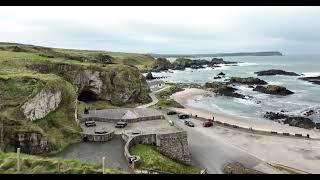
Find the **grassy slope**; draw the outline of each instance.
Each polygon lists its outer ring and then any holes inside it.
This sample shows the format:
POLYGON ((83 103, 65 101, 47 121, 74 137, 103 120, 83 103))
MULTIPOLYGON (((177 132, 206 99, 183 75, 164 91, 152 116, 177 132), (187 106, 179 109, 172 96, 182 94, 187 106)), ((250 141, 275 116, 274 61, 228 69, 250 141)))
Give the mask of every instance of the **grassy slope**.
POLYGON ((132 154, 137 155, 141 157, 141 159, 137 168, 140 169, 150 169, 157 170, 174 173, 179 174, 187 174, 198 173, 202 170, 198 167, 189 165, 185 165, 174 161, 167 157, 159 153, 155 148, 155 147, 148 145, 144 145, 140 144, 133 147, 132 146, 131 152, 132 154))
MULTIPOLYGON (((0 116, 5 128, 5 134, 8 142, 5 144, 10 144, 10 136, 23 132, 36 132, 48 137, 50 145, 52 148, 53 152, 61 150, 69 144, 77 142, 80 140, 79 134, 80 128, 74 120, 74 109, 73 102, 76 96, 75 91, 71 84, 65 81, 57 75, 47 74, 20 73, 22 74, 10 73, 5 74, 3 71, 0 75, 0 97, 5 107, 0 110, 0 116), (61 90, 62 92, 62 101, 59 107, 54 111, 42 119, 32 122, 28 120, 25 120, 19 109, 29 98, 34 96, 40 89, 61 90)), ((7 145, 6 150, 13 151, 14 147, 7 145)))
MULTIPOLYGON (((59 158, 50 158, 46 157, 34 156, 23 154, 21 154, 21 169, 19 173, 26 174, 57 174, 55 173, 64 174, 85 174, 83 173, 90 174, 102 174, 102 165, 91 163, 86 163, 75 160, 67 160, 59 158)), ((13 174, 18 173, 16 165, 17 161, 17 157, 16 153, 6 153, 0 152, 0 174, 13 174)), ((116 170, 105 168, 105 173, 110 174, 117 174, 124 172, 116 170)))
POLYGON ((159 102, 154 106, 157 107, 161 107, 163 108, 168 107, 185 108, 182 105, 172 99, 169 98, 175 91, 178 88, 174 85, 170 85, 170 87, 159 92, 154 95, 158 98, 159 102))

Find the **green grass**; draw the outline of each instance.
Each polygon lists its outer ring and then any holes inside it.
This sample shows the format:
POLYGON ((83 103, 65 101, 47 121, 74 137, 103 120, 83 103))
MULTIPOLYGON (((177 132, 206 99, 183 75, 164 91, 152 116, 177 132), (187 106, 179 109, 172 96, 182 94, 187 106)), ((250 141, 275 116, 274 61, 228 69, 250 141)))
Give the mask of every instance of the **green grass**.
POLYGON ((150 170, 156 170, 168 172, 178 174, 189 174, 200 173, 201 169, 201 168, 195 166, 182 164, 175 161, 161 154, 156 150, 154 146, 148 145, 139 144, 131 148, 131 152, 133 155, 137 155, 141 158, 138 164, 138 169, 150 170))
MULTIPOLYGON (((52 158, 46 157, 34 156, 23 154, 20 155, 21 163, 21 167, 20 172, 17 172, 17 157, 16 153, 6 153, 0 152, 0 174, 102 174, 102 165, 97 164, 93 163, 87 163, 75 160, 69 160, 58 158, 52 158)), ((120 174, 125 173, 121 171, 108 168, 105 168, 105 174, 120 174)))
POLYGON ((183 90, 174 85, 170 85, 170 87, 156 93, 155 95, 158 99, 159 100, 158 103, 154 105, 157 109, 159 107, 163 108, 170 107, 180 108, 184 108, 183 106, 174 100, 169 98, 171 97, 170 96, 176 92, 183 90))
POLYGON ((232 163, 230 163, 226 164, 223 168, 223 172, 226 174, 263 174, 262 172, 249 168, 246 167, 240 163, 236 162, 232 163))
POLYGON ((74 120, 74 106, 73 102, 76 97, 76 92, 72 85, 57 75, 49 74, 25 73, 2 73, 0 76, 0 96, 2 100, 0 103, 3 107, 0 111, 0 118, 5 126, 5 133, 6 151, 11 151, 15 149, 13 140, 10 138, 20 133, 31 132, 35 132, 48 137, 51 153, 58 152, 70 144, 80 141, 80 135, 79 133, 81 130, 74 120), (42 119, 32 121, 25 119, 20 110, 21 106, 28 100, 34 96, 41 89, 48 89, 52 91, 62 91, 62 100, 58 108, 42 119))

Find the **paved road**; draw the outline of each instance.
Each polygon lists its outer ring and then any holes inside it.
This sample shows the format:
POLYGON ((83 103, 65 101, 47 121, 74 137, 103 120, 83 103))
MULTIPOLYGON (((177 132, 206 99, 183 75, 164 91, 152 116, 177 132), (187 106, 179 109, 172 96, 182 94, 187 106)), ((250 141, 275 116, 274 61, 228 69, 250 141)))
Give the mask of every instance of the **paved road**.
MULTIPOLYGON (((184 125, 183 121, 178 119, 176 115, 171 116, 167 116, 177 125, 188 132, 188 141, 190 149, 192 161, 196 164, 208 169, 207 170, 209 174, 221 174, 223 165, 230 162, 239 162, 247 167, 256 169, 266 173, 281 173, 277 171, 269 166, 261 160, 234 146, 221 140, 217 137, 210 135, 206 134, 203 130, 201 124, 198 120, 191 120, 195 123, 195 127, 189 127, 184 125)), ((205 130, 211 130, 210 128, 205 130)))
POLYGON ((158 103, 159 100, 156 98, 155 93, 157 93, 161 91, 170 87, 171 86, 167 86, 163 88, 153 92, 149 93, 149 95, 152 99, 152 103, 151 101, 150 103, 139 106, 136 108, 146 108, 154 105, 158 103))

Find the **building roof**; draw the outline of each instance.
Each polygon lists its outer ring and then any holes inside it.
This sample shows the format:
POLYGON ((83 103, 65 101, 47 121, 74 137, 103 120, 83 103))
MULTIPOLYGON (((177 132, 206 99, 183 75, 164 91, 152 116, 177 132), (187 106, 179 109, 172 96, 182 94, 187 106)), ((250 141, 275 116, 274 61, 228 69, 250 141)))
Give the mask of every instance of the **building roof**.
POLYGON ((165 84, 165 82, 161 80, 155 80, 151 81, 147 81, 148 85, 151 86, 161 84, 165 84))

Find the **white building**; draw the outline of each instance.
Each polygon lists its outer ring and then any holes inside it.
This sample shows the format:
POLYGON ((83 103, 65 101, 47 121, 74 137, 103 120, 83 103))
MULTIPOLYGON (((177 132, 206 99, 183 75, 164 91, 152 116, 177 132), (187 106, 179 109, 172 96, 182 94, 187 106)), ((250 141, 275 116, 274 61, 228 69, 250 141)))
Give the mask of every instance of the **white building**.
POLYGON ((164 86, 165 88, 165 82, 161 80, 155 80, 151 81, 148 81, 148 84, 152 92, 153 91, 163 88, 164 86))

